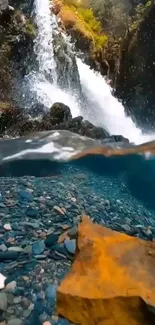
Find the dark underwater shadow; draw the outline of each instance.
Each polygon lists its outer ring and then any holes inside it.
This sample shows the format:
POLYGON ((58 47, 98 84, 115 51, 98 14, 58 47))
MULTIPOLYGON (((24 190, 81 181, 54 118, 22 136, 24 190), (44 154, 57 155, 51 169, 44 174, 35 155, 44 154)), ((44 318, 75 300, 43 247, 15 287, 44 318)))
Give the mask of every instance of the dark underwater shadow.
MULTIPOLYGON (((132 155, 116 156, 106 157, 102 155, 90 155, 82 157, 76 160, 72 160, 66 163, 57 161, 43 160, 23 160, 25 159, 20 160, 12 161, 0 166, 0 177, 12 177, 33 176, 37 177, 58 176, 62 175, 69 171, 68 167, 72 166, 74 172, 74 166, 75 167, 79 167, 83 172, 85 170, 90 171, 102 177, 108 176, 118 178, 118 185, 119 187, 120 176, 123 177, 125 183, 132 196, 142 202, 147 208, 155 210, 155 156, 151 159, 147 160, 141 155, 132 155)), ((76 174, 76 168, 75 169, 76 174)))
POLYGON ((123 156, 114 156, 110 157, 98 156, 90 156, 84 157, 78 161, 74 163, 82 168, 82 167, 89 169, 102 177, 107 176, 112 177, 117 177, 119 182, 119 175, 123 176, 125 184, 133 197, 142 202, 147 208, 155 210, 155 156, 151 159, 147 160, 143 156, 139 155, 127 155, 123 156))

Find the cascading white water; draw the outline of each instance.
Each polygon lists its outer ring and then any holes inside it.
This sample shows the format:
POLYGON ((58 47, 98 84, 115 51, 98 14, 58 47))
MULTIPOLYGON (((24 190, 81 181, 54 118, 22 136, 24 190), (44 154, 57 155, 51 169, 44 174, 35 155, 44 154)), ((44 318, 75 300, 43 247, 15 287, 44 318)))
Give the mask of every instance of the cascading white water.
POLYGON ((56 81, 57 79, 56 67, 54 59, 53 46, 52 40, 53 30, 56 26, 56 18, 50 11, 50 0, 35 0, 35 7, 36 21, 38 28, 38 35, 35 42, 35 50, 37 55, 39 66, 39 73, 37 78, 33 79, 33 87, 38 97, 39 101, 47 107, 49 107, 56 101, 62 102, 70 107, 73 117, 80 115, 87 119, 94 124, 106 128, 110 134, 120 134, 137 144, 149 141, 155 139, 155 135, 143 135, 141 130, 136 126, 131 117, 127 117, 123 106, 112 94, 110 87, 99 73, 96 73, 79 59, 77 61, 82 90, 87 100, 87 109, 83 109, 82 105, 72 93, 70 89, 67 92, 59 88, 56 81), (48 73, 52 74, 53 83, 46 79, 48 73))
POLYGON ((52 76, 53 82, 56 83, 57 79, 56 68, 55 59, 54 61, 53 40, 53 27, 56 28, 57 26, 56 18, 53 14, 52 16, 50 10, 49 1, 47 0, 36 0, 35 3, 35 12, 36 22, 38 30, 37 37, 36 37, 34 50, 35 50, 38 62, 39 70, 40 74, 44 76, 47 75, 52 76))
POLYGON ((112 90, 110 86, 106 82, 104 78, 98 73, 92 70, 85 64, 78 58, 77 61, 80 77, 82 87, 83 91, 91 103, 91 107, 94 109, 89 110, 89 107, 86 113, 88 119, 92 121, 95 125, 102 126, 107 128, 110 134, 120 134, 128 138, 132 142, 138 144, 149 141, 155 139, 155 135, 147 135, 143 134, 141 130, 136 126, 131 117, 126 116, 124 108, 121 102, 116 98, 112 95, 112 90))
POLYGON ((56 64, 54 59, 53 40, 53 32, 57 30, 58 32, 58 27, 56 18, 54 14, 51 14, 50 5, 50 0, 35 0, 34 5, 35 14, 38 33, 37 31, 37 38, 36 36, 34 50, 36 54, 39 67, 39 69, 28 76, 29 87, 31 88, 31 92, 35 93, 38 99, 38 101, 46 107, 50 107, 55 102, 61 101, 72 108, 72 113, 73 117, 80 115, 80 109, 77 101, 75 96, 64 90, 60 89, 57 84, 57 77, 56 64), (48 81, 52 78, 53 82, 48 81))

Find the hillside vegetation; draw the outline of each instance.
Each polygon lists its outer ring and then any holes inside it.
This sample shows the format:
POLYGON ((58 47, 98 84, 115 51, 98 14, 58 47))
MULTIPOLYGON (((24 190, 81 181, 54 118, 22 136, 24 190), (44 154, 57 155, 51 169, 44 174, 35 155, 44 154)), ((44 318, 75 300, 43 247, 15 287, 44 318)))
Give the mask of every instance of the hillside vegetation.
POLYGON ((65 28, 73 38, 76 44, 77 48, 88 54, 90 60, 89 63, 91 65, 91 61, 98 62, 97 65, 92 65, 95 69, 99 62, 100 67, 99 68, 100 72, 109 76, 109 70, 112 77, 117 73, 120 51, 120 47, 123 41, 131 31, 137 28, 147 9, 152 5, 152 1, 142 0, 54 0, 54 11, 60 18, 65 28))
POLYGON ((88 3, 75 0, 55 0, 55 11, 59 12, 59 16, 61 19, 66 29, 70 31, 74 36, 80 39, 80 37, 84 48, 88 46, 92 54, 102 50, 107 42, 107 36, 104 32, 101 22, 95 17, 92 9, 87 7, 88 3))

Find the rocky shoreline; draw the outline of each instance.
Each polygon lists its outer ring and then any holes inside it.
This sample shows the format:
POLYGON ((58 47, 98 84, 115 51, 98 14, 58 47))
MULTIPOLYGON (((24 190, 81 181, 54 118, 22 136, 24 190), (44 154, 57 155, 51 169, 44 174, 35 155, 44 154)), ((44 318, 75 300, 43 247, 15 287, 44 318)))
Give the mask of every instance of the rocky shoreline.
POLYGON ((10 107, 1 109, 0 116, 0 137, 16 137, 25 136, 33 132, 43 131, 62 130, 67 130, 80 135, 95 139, 110 139, 108 141, 129 143, 129 140, 120 135, 109 136, 111 135, 107 131, 101 127, 94 126, 93 124, 86 120, 84 120, 82 116, 80 116, 73 118, 69 107, 62 103, 54 103, 47 114, 42 110, 39 118, 31 118, 31 116, 27 116, 22 110, 10 107))

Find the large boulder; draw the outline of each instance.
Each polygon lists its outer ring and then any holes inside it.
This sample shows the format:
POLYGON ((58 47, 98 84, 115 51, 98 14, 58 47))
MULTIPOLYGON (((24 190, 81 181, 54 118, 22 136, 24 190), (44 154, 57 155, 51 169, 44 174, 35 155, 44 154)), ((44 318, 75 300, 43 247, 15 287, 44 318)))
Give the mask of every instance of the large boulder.
POLYGON ((79 226, 78 231, 76 253, 76 257, 71 269, 58 288, 57 297, 57 313, 75 324, 86 325, 130 325, 155 325, 155 282, 154 274, 155 264, 155 243, 149 242, 123 234, 93 223, 85 216, 82 222, 79 226))
POLYGON ((155 65, 155 4, 152 4, 152 6, 148 8, 144 17, 137 28, 128 34, 123 43, 121 47, 121 54, 119 70, 116 81, 116 96, 119 96, 125 102, 128 109, 129 113, 134 115, 138 121, 143 122, 150 122, 150 124, 155 123, 155 94, 154 87, 155 65))
POLYGON ((71 111, 69 107, 66 105, 62 103, 57 102, 55 103, 54 103, 50 109, 50 113, 49 114, 52 124, 59 124, 63 122, 67 122, 71 119, 72 119, 71 111))

